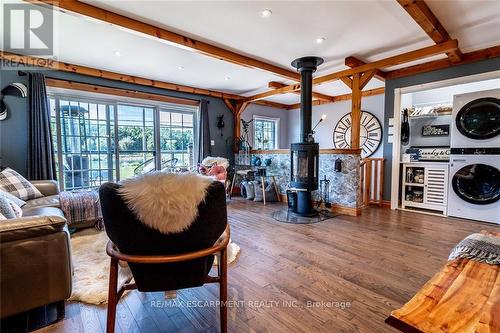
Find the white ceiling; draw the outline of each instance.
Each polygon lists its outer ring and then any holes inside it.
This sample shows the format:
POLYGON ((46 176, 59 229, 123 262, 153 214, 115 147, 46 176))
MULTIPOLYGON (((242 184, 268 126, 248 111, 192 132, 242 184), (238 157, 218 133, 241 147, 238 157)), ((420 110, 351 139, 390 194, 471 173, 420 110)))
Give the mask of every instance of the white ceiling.
MULTIPOLYGON (((397 1, 375 1, 146 1, 84 1, 94 5, 241 53, 293 70, 289 64, 295 58, 306 55, 315 55, 323 57, 325 62, 314 75, 321 75, 345 68, 343 62, 345 57, 354 55, 368 62, 431 45, 432 41, 396 2, 397 1), (274 13, 268 18, 261 18, 259 14, 262 9, 270 9, 274 13), (324 44, 314 43, 317 37, 326 37, 324 44)), ((176 83, 248 96, 265 90, 269 81, 290 82, 270 73, 238 66, 184 49, 117 27, 64 13, 57 13, 56 43, 58 47, 56 54, 59 60, 86 66, 176 83), (117 50, 122 56, 115 56, 117 50)), ((460 46, 465 52, 500 44, 498 29, 500 25, 500 6, 498 1, 441 1, 429 0, 429 5, 453 37, 459 39, 460 46)), ((332 96, 350 92, 341 82, 333 82, 313 88, 318 91, 332 96)), ((290 104, 298 102, 298 95, 286 94, 268 98, 274 101, 290 104)), ((383 86, 383 82, 373 79, 365 89, 383 86)))

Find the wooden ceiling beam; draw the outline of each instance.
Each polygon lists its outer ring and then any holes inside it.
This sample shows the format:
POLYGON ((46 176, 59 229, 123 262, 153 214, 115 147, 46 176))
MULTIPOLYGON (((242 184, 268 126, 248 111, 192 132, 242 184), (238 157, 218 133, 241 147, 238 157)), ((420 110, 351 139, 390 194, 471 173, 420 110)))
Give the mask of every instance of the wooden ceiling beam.
POLYGON ((260 101, 251 102, 254 104, 266 106, 283 109, 288 109, 289 107, 289 105, 276 102, 263 100, 258 100, 260 101))
MULTIPOLYGON (((361 66, 366 64, 367 63, 353 56, 350 56, 345 58, 345 65, 352 68, 361 66)), ((385 81, 386 76, 386 72, 376 69, 375 77, 379 80, 381 81, 385 81)))
MULTIPOLYGON (((428 6, 423 0, 396 0, 433 41, 437 44, 452 40, 447 31, 428 6)), ((461 61, 463 55, 459 49, 448 51, 447 55, 450 60, 455 63, 461 61)))
MULTIPOLYGON (((347 77, 357 73, 363 73, 371 70, 389 67, 406 63, 444 53, 454 50, 458 48, 458 42, 455 40, 451 40, 446 42, 397 55, 362 65, 357 67, 336 72, 319 77, 313 79, 312 83, 315 85, 321 84, 337 80, 343 77, 347 77)), ((285 87, 261 93, 245 98, 245 101, 253 101, 263 99, 274 95, 293 92, 300 89, 300 84, 294 84, 285 87)))
POLYGON ((493 58, 500 57, 500 45, 496 46, 471 52, 463 54, 462 59, 459 63, 454 63, 447 59, 442 59, 420 64, 415 65, 387 72, 387 79, 394 79, 418 74, 446 68, 465 64, 493 58))
MULTIPOLYGON (((330 96, 328 95, 316 92, 312 92, 312 95, 313 99, 317 99, 325 101, 332 101, 334 100, 334 96, 330 96)), ((288 85, 279 82, 273 81, 271 82, 269 82, 268 87, 271 89, 277 89, 282 88, 287 86, 288 85)), ((300 95, 300 91, 295 91, 292 93, 300 95)))
MULTIPOLYGON (((333 102, 329 102, 317 100, 313 101, 312 104, 314 106, 323 105, 342 101, 351 100, 352 96, 351 92, 350 94, 346 94, 334 96, 334 100, 333 102)), ((385 93, 385 88, 383 87, 379 87, 381 88, 378 88, 362 91, 361 96, 365 97, 383 94, 385 93)), ((295 109, 300 108, 300 103, 296 103, 288 106, 288 110, 292 110, 295 109)))
POLYGON ((98 85, 58 79, 50 78, 46 78, 46 85, 50 87, 74 90, 83 91, 101 94, 117 96, 162 102, 196 106, 200 104, 199 100, 181 98, 151 93, 141 92, 134 90, 109 87, 98 85))
POLYGON ((349 77, 341 77, 340 80, 345 84, 346 84, 349 89, 352 89, 352 86, 353 82, 351 78, 349 77))
POLYGON ((58 71, 74 73, 95 77, 134 84, 181 92, 200 95, 239 100, 244 99, 241 96, 217 91, 199 88, 167 82, 154 80, 108 71, 98 69, 90 67, 82 66, 69 63, 60 62, 50 59, 46 59, 0 51, 0 59, 7 61, 52 69, 58 71))
POLYGON ((363 89, 374 76, 376 71, 377 70, 372 70, 364 73, 360 79, 359 85, 361 90, 362 89, 363 89))
POLYGON ((296 72, 241 54, 221 48, 162 28, 121 15, 89 4, 74 0, 65 0, 61 1, 47 0, 24 0, 27 2, 37 5, 43 5, 52 7, 79 15, 92 18, 96 20, 114 25, 158 39, 164 40, 175 46, 194 51, 217 59, 250 68, 266 71, 284 78, 296 81, 300 81, 300 75, 296 72))

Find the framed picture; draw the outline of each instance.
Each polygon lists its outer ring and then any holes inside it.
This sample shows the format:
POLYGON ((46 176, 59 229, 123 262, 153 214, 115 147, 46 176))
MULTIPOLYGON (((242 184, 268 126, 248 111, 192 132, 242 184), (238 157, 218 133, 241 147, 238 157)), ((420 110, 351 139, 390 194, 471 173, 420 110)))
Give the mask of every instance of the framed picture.
POLYGON ((449 136, 449 132, 450 126, 449 124, 446 124, 442 125, 424 125, 422 128, 422 136, 427 137, 445 136, 449 136))

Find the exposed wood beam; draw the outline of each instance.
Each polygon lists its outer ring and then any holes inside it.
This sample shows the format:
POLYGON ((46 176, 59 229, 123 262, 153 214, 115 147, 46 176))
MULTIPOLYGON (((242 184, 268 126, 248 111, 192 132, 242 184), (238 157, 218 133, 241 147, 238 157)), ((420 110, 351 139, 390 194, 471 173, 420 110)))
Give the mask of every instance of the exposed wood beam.
POLYGON ((361 73, 355 73, 352 77, 353 84, 352 82, 351 111, 351 122, 352 120, 351 129, 351 147, 349 148, 355 149, 360 148, 360 142, 361 120, 361 101, 362 97, 361 92, 362 92, 361 83, 361 73))
POLYGON ((341 77, 340 80, 350 88, 348 89, 352 89, 352 79, 349 77, 341 77))
POLYGON ((175 91, 194 94, 223 98, 228 98, 237 100, 241 100, 243 98, 237 95, 225 93, 217 91, 176 84, 162 81, 158 81, 109 71, 102 70, 94 68, 56 61, 49 59, 45 59, 29 56, 21 55, 0 51, 0 58, 6 61, 48 68, 59 71, 75 73, 89 76, 135 84, 152 87, 175 91))
MULTIPOLYGON (((316 92, 312 92, 312 97, 315 99, 317 99, 325 101, 333 101, 335 97, 324 94, 316 92)), ((279 82, 273 81, 271 82, 269 82, 268 87, 271 89, 277 89, 282 88, 287 86, 288 85, 279 82)), ((300 95, 300 91, 294 91, 294 93, 300 95)))
POLYGON ((223 100, 225 104, 228 108, 233 114, 234 115, 236 115, 235 103, 234 100, 229 99, 225 98, 223 100))
POLYGON ((500 45, 496 46, 471 52, 463 54, 462 60, 458 63, 454 63, 447 59, 442 59, 420 64, 415 65, 399 69, 393 71, 387 72, 387 79, 394 79, 418 74, 446 68, 465 64, 493 58, 500 57, 500 45))
MULTIPOLYGON (((352 96, 352 94, 348 93, 350 94, 346 94, 334 96, 334 102, 328 102, 317 100, 313 101, 312 104, 314 106, 329 104, 342 101, 351 100, 352 96)), ((386 88, 382 87, 378 88, 362 91, 361 95, 364 97, 377 95, 384 94, 386 88)), ((296 103, 288 106, 288 110, 292 110, 295 109, 300 108, 300 103, 296 103)))
POLYGON ((244 101, 236 104, 235 108, 234 121, 234 139, 242 137, 241 136, 241 116, 242 114, 249 104, 249 102, 244 102, 244 101))
POLYGON ((458 42, 455 40, 451 40, 440 44, 431 46, 408 52, 369 63, 361 66, 329 74, 313 79, 313 84, 321 84, 333 81, 339 79, 340 77, 352 75, 358 73, 363 73, 370 70, 384 68, 398 65, 426 58, 447 52, 458 48, 458 42))
MULTIPOLYGON (((350 76, 357 73, 361 73, 375 69, 389 67, 441 54, 458 48, 458 42, 455 40, 451 40, 440 44, 431 46, 408 52, 369 63, 361 66, 336 72, 319 77, 313 79, 313 85, 321 84, 337 80, 343 77, 350 76)), ((261 93, 245 98, 245 101, 254 101, 278 94, 289 93, 300 89, 300 84, 294 84, 282 88, 261 93)))
POLYGON ((46 85, 51 87, 83 91, 96 93, 110 95, 156 101, 187 105, 199 105, 199 101, 190 99, 180 98, 151 93, 141 92, 135 90, 123 89, 109 87, 66 80, 47 78, 46 81, 46 85))
MULTIPOLYGON (((423 0, 397 0, 397 1, 415 21, 436 44, 442 43, 451 39, 447 31, 440 22, 428 6, 423 0)), ((447 52, 448 58, 453 62, 460 62, 463 56, 460 50, 458 49, 447 52)))
MULTIPOLYGON (((367 63, 353 56, 348 56, 350 57, 345 58, 345 65, 352 68, 361 66, 366 64, 367 63)), ((384 81, 386 76, 386 72, 376 69, 375 77, 379 80, 384 81)))
POLYGON ((360 81, 359 85, 361 90, 363 89, 374 76, 376 71, 375 70, 371 70, 364 73, 360 79, 360 81))
POLYGON ((182 35, 147 23, 143 22, 103 9, 78 1, 74 0, 52 1, 54 0, 24 0, 33 4, 51 6, 59 9, 95 19, 100 21, 118 26, 155 38, 167 41, 175 46, 186 48, 204 55, 250 68, 262 70, 269 72, 282 77, 296 81, 300 81, 300 75, 296 72, 244 55, 231 51, 197 40, 182 35))
POLYGON ((275 102, 271 101, 261 100, 257 101, 251 103, 254 104, 255 104, 267 106, 277 108, 284 109, 288 109, 289 107, 289 105, 275 102))

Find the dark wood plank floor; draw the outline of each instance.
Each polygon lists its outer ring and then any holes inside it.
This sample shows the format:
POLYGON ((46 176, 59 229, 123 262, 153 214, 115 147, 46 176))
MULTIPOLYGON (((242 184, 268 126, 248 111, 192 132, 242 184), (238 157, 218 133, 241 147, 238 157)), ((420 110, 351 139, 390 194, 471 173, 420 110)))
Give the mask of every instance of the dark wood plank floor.
MULTIPOLYGON (((229 332, 396 332, 383 322, 391 311, 401 306, 444 264, 451 248, 466 235, 483 230, 499 230, 495 225, 378 208, 368 208, 360 218, 341 216, 321 223, 309 225, 292 225, 274 221, 269 215, 283 205, 247 202, 241 199, 234 199, 228 206, 233 239, 241 248, 241 255, 229 269, 229 298, 236 302, 229 310, 229 332)), ((217 305, 203 302, 217 300, 218 288, 215 284, 203 287, 179 291, 176 301, 164 301, 162 293, 146 293, 132 292, 119 303, 117 316, 117 332, 217 332, 219 325, 217 305), (189 301, 201 301, 190 305, 189 301)), ((39 332, 104 332, 106 317, 105 308, 69 302, 66 307, 67 318, 39 332)))

